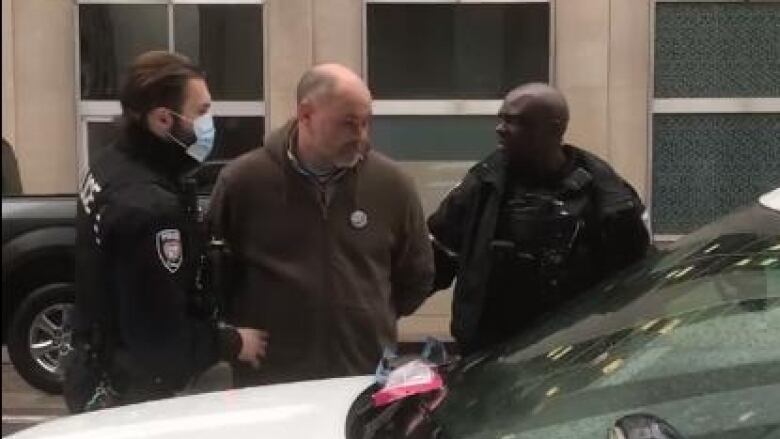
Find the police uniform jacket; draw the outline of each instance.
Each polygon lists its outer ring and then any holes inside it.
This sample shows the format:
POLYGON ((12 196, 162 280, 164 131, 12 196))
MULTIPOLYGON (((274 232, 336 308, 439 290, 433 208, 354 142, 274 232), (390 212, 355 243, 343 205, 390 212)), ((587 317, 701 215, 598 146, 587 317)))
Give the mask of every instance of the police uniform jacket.
POLYGON ((77 291, 74 333, 77 343, 99 343, 99 349, 109 349, 111 371, 129 386, 152 386, 169 390, 180 390, 194 374, 214 364, 220 356, 232 359, 240 349, 240 339, 234 328, 218 329, 216 322, 202 310, 196 309, 191 299, 200 252, 199 241, 185 206, 180 176, 195 165, 180 146, 163 141, 145 130, 131 128, 119 141, 108 147, 94 162, 81 185, 77 216, 77 291))
MULTIPOLYGON (((500 148, 471 168, 460 184, 449 193, 427 221, 433 239, 436 270, 434 290, 445 289, 457 278, 453 298, 451 330, 461 349, 467 352, 483 347, 480 332, 486 323, 490 324, 491 312, 505 315, 514 311, 518 319, 527 317, 534 307, 550 306, 551 302, 560 300, 603 279, 609 274, 632 263, 643 256, 648 248, 649 238, 641 217, 644 207, 632 187, 615 173, 609 165, 594 155, 573 146, 565 145, 564 151, 568 159, 568 168, 548 193, 561 207, 575 212, 578 227, 583 226, 574 243, 577 254, 564 259, 554 273, 546 278, 538 272, 524 278, 518 273, 503 273, 495 269, 497 254, 495 244, 500 224, 500 214, 505 208, 510 183, 514 190, 532 195, 538 190, 533 187, 520 188, 509 179, 506 154, 500 148), (497 288, 506 287, 501 283, 513 283, 519 287, 511 303, 516 309, 500 309, 504 305, 495 301, 497 288), (541 302, 534 297, 557 295, 553 300, 543 297, 541 302), (496 275, 504 275, 503 279, 497 282, 496 275)), ((536 230, 519 231, 542 242, 556 239, 536 230)), ((542 232, 550 224, 545 218, 537 221, 542 232)))

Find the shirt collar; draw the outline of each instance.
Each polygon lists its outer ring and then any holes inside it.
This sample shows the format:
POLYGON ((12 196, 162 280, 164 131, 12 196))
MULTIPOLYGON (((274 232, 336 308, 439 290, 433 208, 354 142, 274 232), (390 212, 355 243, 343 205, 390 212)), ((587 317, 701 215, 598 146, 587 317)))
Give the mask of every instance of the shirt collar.
POLYGON ((297 141, 298 135, 297 126, 291 130, 287 141, 286 156, 292 167, 300 174, 320 185, 327 185, 338 180, 346 173, 347 169, 334 169, 332 172, 322 175, 316 173, 307 168, 297 156, 297 141))

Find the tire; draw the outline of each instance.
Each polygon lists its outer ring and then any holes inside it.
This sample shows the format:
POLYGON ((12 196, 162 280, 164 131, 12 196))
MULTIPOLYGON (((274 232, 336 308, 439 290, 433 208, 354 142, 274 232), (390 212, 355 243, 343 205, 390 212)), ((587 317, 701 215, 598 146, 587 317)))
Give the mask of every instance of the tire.
POLYGON ((61 359, 70 349, 70 340, 71 332, 68 321, 73 309, 75 298, 75 287, 73 283, 64 282, 44 285, 35 289, 24 299, 14 315, 10 329, 7 346, 10 359, 19 375, 32 386, 51 394, 62 394, 63 377, 61 359))

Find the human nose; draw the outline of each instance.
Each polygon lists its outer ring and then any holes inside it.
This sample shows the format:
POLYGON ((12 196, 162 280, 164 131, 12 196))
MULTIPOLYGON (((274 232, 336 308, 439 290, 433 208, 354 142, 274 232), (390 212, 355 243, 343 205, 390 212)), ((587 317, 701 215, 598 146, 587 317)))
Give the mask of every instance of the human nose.
POLYGON ((360 124, 359 123, 357 131, 358 139, 362 142, 366 142, 369 140, 370 134, 370 124, 367 122, 365 122, 360 124))
POLYGON ((504 120, 500 118, 495 128, 495 132, 500 136, 504 135, 506 132, 506 124, 504 120))

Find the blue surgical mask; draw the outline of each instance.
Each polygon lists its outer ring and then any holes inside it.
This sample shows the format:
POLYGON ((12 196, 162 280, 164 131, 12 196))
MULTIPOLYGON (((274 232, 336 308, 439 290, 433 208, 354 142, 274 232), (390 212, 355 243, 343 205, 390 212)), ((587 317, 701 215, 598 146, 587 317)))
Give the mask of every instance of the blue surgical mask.
MULTIPOLYGON (((168 134, 172 139, 186 149, 186 153, 191 157, 201 163, 205 161, 208 156, 213 150, 215 137, 215 129, 212 115, 208 113, 198 117, 192 121, 195 138, 194 143, 187 145, 173 135, 168 134)), ((187 118, 174 112, 175 115, 183 119, 187 118)))

